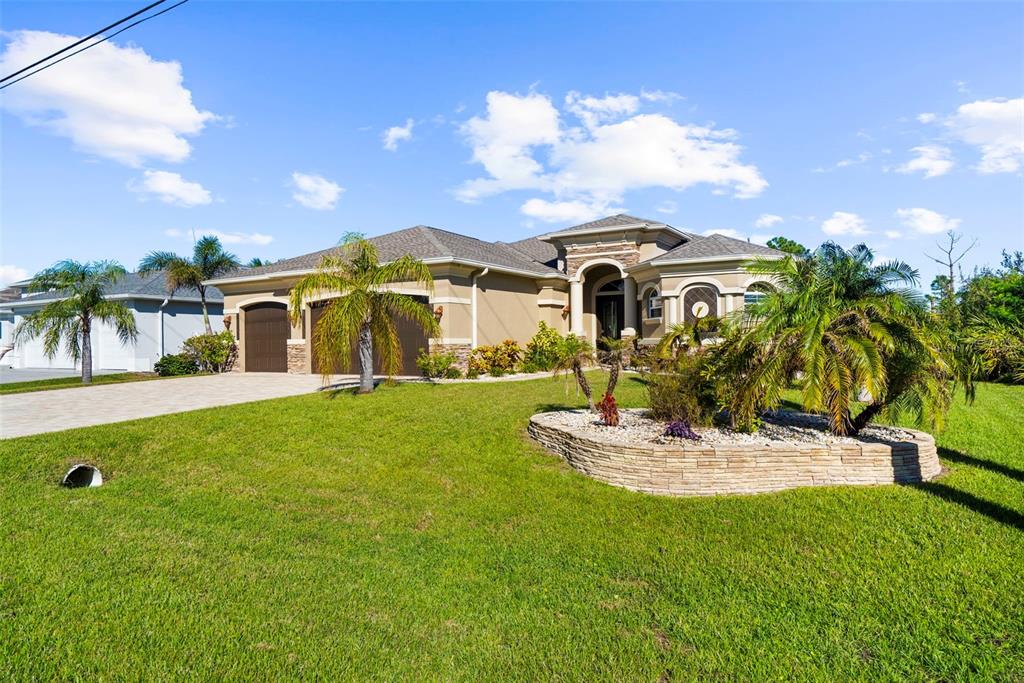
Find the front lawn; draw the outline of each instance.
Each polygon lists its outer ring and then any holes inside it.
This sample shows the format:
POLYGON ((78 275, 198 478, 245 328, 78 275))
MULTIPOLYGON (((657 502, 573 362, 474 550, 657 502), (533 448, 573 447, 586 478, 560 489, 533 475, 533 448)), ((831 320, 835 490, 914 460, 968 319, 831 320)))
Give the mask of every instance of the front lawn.
MULTIPOLYGON (((96 678, 517 680, 984 679, 1021 680, 1024 665, 1024 389, 983 385, 973 409, 957 405, 939 442, 949 475, 926 485, 798 490, 760 496, 684 499, 654 497, 609 487, 577 473, 526 440, 525 427, 530 414, 577 400, 551 379, 517 383, 389 386, 368 397, 311 395, 0 442, 0 679, 96 678), (100 489, 62 490, 55 485, 67 464, 79 458, 99 463, 110 480, 100 489)), ((623 379, 622 403, 640 406, 644 394, 637 380, 623 379)))

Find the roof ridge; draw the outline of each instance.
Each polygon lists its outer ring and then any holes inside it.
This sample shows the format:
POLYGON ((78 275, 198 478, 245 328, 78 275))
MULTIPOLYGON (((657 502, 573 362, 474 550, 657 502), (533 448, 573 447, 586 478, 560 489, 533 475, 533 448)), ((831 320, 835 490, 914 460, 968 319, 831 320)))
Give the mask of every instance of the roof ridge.
POLYGON ((447 252, 449 255, 453 255, 451 249, 440 241, 434 233, 437 229, 430 226, 422 225, 418 225, 414 228, 419 231, 436 247, 443 252, 447 252))

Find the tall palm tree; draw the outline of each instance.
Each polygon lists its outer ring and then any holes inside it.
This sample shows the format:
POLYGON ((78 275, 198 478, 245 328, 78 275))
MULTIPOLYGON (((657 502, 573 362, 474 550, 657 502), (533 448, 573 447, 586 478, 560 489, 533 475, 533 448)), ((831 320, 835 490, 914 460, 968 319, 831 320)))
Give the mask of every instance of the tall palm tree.
POLYGON ((293 322, 301 321, 306 302, 327 294, 341 293, 329 300, 317 325, 313 342, 323 375, 329 375, 332 368, 350 366, 352 346, 357 347, 360 376, 359 394, 373 392, 373 353, 375 348, 384 373, 390 377, 399 372, 402 349, 394 319, 398 317, 412 321, 431 336, 438 334, 439 326, 432 312, 412 297, 384 289, 388 284, 397 282, 416 283, 429 291, 433 289, 433 277, 428 266, 418 259, 407 255, 386 263, 380 263, 377 248, 366 239, 356 237, 345 242, 341 256, 324 256, 316 271, 300 279, 291 290, 290 307, 293 322))
POLYGON ((854 435, 881 412, 912 411, 936 425, 948 404, 950 370, 939 339, 930 330, 924 298, 911 288, 917 283, 917 272, 904 262, 895 261, 874 265, 872 251, 862 244, 847 251, 835 243, 825 243, 808 258, 758 259, 747 266, 748 271, 773 279, 777 286, 761 300, 744 308, 733 338, 723 346, 723 367, 731 363, 736 380, 737 403, 777 405, 793 367, 803 373, 802 402, 806 410, 825 413, 834 434, 854 435), (864 410, 855 417, 852 410, 858 395, 865 393, 872 397, 864 410))
POLYGON ((213 334, 207 310, 205 281, 219 276, 240 266, 240 262, 234 254, 225 251, 217 237, 208 235, 200 238, 195 244, 191 259, 166 251, 152 251, 140 261, 138 271, 140 275, 145 275, 158 271, 165 271, 168 292, 172 295, 180 289, 191 287, 197 290, 200 297, 206 334, 213 334))
POLYGON ((82 263, 66 259, 37 274, 32 280, 28 288, 30 292, 56 291, 61 297, 26 317, 14 332, 15 343, 43 335, 44 352, 51 360, 63 345, 76 363, 81 361, 82 383, 89 384, 92 380, 92 358, 91 335, 93 322, 97 320, 110 324, 115 329, 122 344, 134 343, 138 335, 134 314, 122 303, 105 298, 105 290, 119 281, 127 273, 121 265, 112 261, 101 261, 82 263))
POLYGON ((555 374, 570 373, 574 376, 579 387, 586 398, 591 411, 595 410, 591 388, 585 375, 583 369, 593 364, 595 355, 594 347, 584 338, 571 333, 562 339, 559 348, 558 359, 553 368, 555 374))

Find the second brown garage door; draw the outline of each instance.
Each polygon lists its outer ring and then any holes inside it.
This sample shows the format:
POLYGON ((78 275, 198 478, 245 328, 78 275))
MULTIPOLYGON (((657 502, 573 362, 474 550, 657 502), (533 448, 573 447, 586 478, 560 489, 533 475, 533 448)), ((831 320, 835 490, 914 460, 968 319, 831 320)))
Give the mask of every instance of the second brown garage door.
MULTIPOLYGON (((428 337, 416 323, 400 318, 396 318, 395 322, 402 349, 399 374, 404 375, 419 375, 420 371, 415 363, 421 349, 426 349, 430 346, 428 337)), ((315 339, 317 325, 328 301, 313 304, 311 312, 311 340, 315 339)), ((354 347, 348 367, 338 367, 333 370, 333 374, 358 373, 359 369, 357 352, 354 347)), ((314 341, 312 356, 312 372, 321 373, 320 364, 315 349, 314 341)), ((380 373, 380 360, 375 347, 374 358, 374 371, 380 373)), ((429 302, 426 297, 412 297, 427 307, 429 302)))
POLYGON ((267 302, 255 304, 245 309, 245 370, 249 372, 287 372, 287 343, 290 333, 290 327, 286 306, 282 303, 267 302))

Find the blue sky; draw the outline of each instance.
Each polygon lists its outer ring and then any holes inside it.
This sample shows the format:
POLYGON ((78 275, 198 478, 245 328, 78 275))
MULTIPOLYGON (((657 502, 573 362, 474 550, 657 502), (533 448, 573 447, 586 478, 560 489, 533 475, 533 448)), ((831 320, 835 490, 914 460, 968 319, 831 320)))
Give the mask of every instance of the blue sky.
MULTIPOLYGON (((219 232, 240 257, 281 258, 327 247, 353 229, 372 235, 421 223, 489 239, 516 240, 620 209, 695 232, 721 230, 757 240, 780 233, 812 246, 830 237, 846 245, 866 240, 881 256, 904 258, 920 269, 925 285, 939 269, 923 256, 949 226, 980 242, 964 264, 995 264, 1001 249, 1024 249, 1024 4, 986 4, 379 4, 194 1, 3 91, 0 279, 33 272, 59 259, 116 259, 131 268, 151 249, 190 250, 192 232, 219 232)), ((4 3, 1 65, 5 74, 70 36, 83 36, 145 3, 4 3)))

